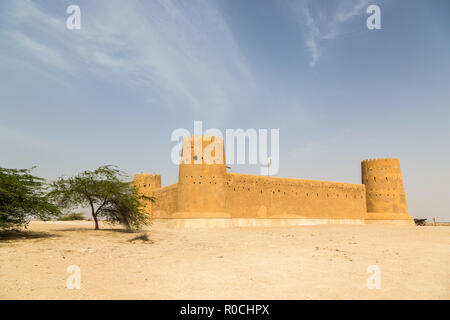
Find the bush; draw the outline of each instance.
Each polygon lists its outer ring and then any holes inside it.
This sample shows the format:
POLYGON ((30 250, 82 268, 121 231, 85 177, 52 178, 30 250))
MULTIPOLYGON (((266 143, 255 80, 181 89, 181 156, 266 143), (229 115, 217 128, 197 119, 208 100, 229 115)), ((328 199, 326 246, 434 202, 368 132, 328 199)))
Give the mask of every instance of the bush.
POLYGON ((21 227, 26 227, 29 221, 33 219, 49 220, 60 215, 60 209, 51 202, 46 193, 47 186, 45 179, 31 175, 31 169, 9 169, 0 167, 0 229, 11 230, 20 230, 21 227))
POLYGON ((57 220, 60 221, 65 221, 82 220, 86 220, 86 217, 81 213, 71 213, 67 214, 58 218, 57 220))
POLYGON ((95 223, 95 229, 99 231, 99 219, 113 223, 121 223, 125 225, 127 229, 139 229, 144 226, 151 224, 151 216, 145 210, 145 205, 147 201, 154 202, 154 198, 143 195, 131 183, 125 173, 112 166, 102 166, 93 171, 85 171, 72 177, 61 177, 51 184, 52 191, 48 194, 50 199, 61 208, 74 210, 80 207, 89 207, 95 223))
POLYGON ((414 219, 415 224, 418 226, 425 226, 426 224, 427 219, 426 218, 424 219, 416 219, 418 218, 414 219))

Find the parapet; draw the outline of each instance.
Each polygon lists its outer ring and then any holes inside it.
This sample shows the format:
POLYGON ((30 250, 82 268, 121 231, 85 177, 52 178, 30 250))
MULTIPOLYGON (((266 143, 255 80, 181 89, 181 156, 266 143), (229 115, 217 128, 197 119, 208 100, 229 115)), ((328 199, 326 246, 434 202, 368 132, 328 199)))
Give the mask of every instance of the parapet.
POLYGON ((161 188, 161 175, 157 174, 142 173, 134 174, 133 185, 138 187, 144 190, 151 190, 161 188))
POLYGON ((184 137, 182 145, 181 164, 218 164, 225 165, 224 148, 224 142, 223 138, 214 136, 207 135, 198 136, 200 135, 194 135, 190 137, 184 137))
POLYGON ((400 163, 398 158, 372 158, 374 159, 369 159, 361 161, 362 166, 373 167, 378 167, 382 166, 384 167, 388 166, 399 167, 400 163))

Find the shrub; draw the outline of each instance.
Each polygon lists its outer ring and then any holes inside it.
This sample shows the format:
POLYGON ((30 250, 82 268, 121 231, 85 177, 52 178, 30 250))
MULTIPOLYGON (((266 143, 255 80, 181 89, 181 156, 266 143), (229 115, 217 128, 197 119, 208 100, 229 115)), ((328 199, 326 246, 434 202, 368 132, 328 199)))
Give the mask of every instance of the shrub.
POLYGON ((57 220, 60 221, 65 221, 82 220, 86 220, 86 217, 81 213, 71 213, 64 215, 58 218, 57 220))
POLYGON ((95 229, 99 231, 99 219, 113 223, 122 223, 128 229, 138 229, 151 223, 151 216, 145 212, 145 204, 147 201, 154 202, 153 198, 140 194, 130 181, 124 181, 127 177, 124 173, 113 166, 102 166, 93 171, 85 171, 73 177, 61 177, 56 181, 51 184, 52 191, 49 193, 49 197, 62 208, 67 209, 71 208, 75 209, 81 206, 90 208, 95 224, 95 229))
POLYGON ((49 220, 54 217, 57 217, 60 213, 60 209, 51 202, 46 193, 46 184, 45 179, 31 175, 31 169, 9 169, 0 167, 0 229, 11 230, 18 230, 22 227, 26 227, 29 221, 33 219, 49 220))

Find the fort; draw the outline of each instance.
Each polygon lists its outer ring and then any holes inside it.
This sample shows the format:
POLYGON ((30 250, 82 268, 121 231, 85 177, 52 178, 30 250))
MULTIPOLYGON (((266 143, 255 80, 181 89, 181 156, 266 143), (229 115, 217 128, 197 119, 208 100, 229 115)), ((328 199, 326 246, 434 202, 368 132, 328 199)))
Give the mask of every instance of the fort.
POLYGON ((361 164, 362 184, 344 183, 228 173, 225 160, 224 144, 222 138, 206 136, 192 136, 183 139, 178 182, 161 188, 161 176, 157 174, 135 174, 133 184, 144 195, 154 197, 156 201, 147 205, 145 210, 156 219, 164 219, 172 227, 216 227, 249 226, 310 225, 317 224, 372 224, 379 223, 415 225, 408 211, 399 160, 394 158, 363 160, 361 164))

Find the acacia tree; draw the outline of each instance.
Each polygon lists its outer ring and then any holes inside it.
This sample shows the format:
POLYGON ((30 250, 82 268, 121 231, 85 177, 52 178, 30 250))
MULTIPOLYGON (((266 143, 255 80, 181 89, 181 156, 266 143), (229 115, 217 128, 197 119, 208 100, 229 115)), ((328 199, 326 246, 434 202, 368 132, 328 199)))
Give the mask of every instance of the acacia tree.
POLYGON ((57 204, 63 208, 73 208, 81 206, 89 207, 95 224, 95 230, 99 230, 99 225, 98 221, 102 218, 109 222, 116 222, 124 224, 129 229, 133 228, 137 229, 150 223, 150 216, 144 212, 144 206, 146 201, 154 202, 153 198, 138 194, 138 190, 134 189, 130 181, 124 181, 126 175, 116 167, 112 166, 101 166, 93 171, 85 171, 79 174, 69 178, 61 177, 51 184, 52 191, 48 194, 57 204))
POLYGON ((60 210, 50 200, 47 194, 45 179, 34 176, 30 173, 33 168, 29 169, 9 169, 0 167, 0 229, 13 229, 18 230, 22 227, 26 227, 30 219, 37 218, 43 220, 48 220, 60 214, 60 210))

